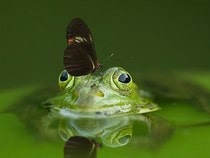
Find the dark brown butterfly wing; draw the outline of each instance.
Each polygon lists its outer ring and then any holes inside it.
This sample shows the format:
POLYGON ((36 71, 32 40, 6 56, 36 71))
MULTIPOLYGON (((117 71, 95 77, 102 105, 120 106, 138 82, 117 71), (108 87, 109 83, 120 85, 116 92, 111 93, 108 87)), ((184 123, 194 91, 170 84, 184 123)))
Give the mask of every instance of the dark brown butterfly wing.
POLYGON ((70 74, 73 76, 79 76, 88 74, 92 72, 96 69, 96 65, 97 65, 93 60, 88 54, 89 51, 88 46, 87 46, 84 44, 74 43, 70 45, 66 48, 64 55, 64 62, 65 68, 68 72, 70 74))
POLYGON ((65 144, 64 149, 64 158, 96 158, 97 147, 98 147, 96 142, 87 138, 79 136, 73 136, 75 137, 71 137, 65 144))
POLYGON ((74 76, 79 76, 88 74, 95 71, 98 67, 99 65, 97 62, 97 58, 95 49, 92 35, 88 27, 81 19, 77 18, 74 18, 70 23, 67 28, 67 42, 68 46, 65 51, 64 54, 64 64, 65 68, 68 72, 70 74, 74 76))

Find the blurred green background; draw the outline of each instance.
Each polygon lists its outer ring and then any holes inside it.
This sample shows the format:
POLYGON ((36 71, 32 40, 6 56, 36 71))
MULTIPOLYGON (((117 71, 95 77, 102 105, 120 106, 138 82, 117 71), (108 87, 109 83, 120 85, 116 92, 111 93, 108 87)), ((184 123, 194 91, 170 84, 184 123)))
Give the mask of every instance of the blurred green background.
POLYGON ((137 0, 124 1, 118 0, 113 1, 111 0, 102 1, 92 0, 81 1, 83 0, 64 0, 60 1, 42 0, 31 1, 25 0, 13 0, 9 1, 5 0, 1 0, 0 5, 0 16, 1 20, 0 25, 0 69, 1 73, 0 82, 0 88, 11 87, 28 83, 28 84, 40 82, 55 82, 59 73, 63 68, 63 53, 66 46, 65 33, 66 35, 66 27, 70 20, 75 17, 80 17, 89 25, 94 37, 98 57, 101 64, 112 52, 114 55, 104 66, 120 66, 124 67, 129 71, 138 70, 140 73, 146 71, 195 70, 210 70, 210 52, 210 19, 210 2, 206 0, 194 0, 190 1, 186 0, 163 2, 165 1, 137 0))
MULTIPOLYGON (((112 52, 115 55, 105 63, 104 67, 118 66, 122 66, 130 72, 136 72, 138 77, 143 73, 179 71, 197 71, 193 78, 205 87, 209 87, 210 73, 199 76, 200 72, 205 72, 210 70, 210 4, 209 0, 185 0, 179 1, 175 0, 166 2, 162 1, 148 0, 129 0, 131 1, 113 0, 100 1, 94 0, 63 0, 61 1, 41 0, 30 1, 26 0, 1 0, 0 5, 0 69, 1 73, 0 82, 0 90, 4 90, 0 93, 1 109, 16 101, 22 96, 29 94, 34 84, 43 83, 57 84, 57 78, 59 74, 63 69, 63 55, 66 45, 66 27, 72 18, 76 17, 80 17, 87 23, 91 30, 94 37, 97 55, 101 64, 112 52)), ((99 157, 127 157, 131 155, 138 157, 209 157, 209 127, 200 127, 202 128, 184 129, 176 132, 172 138, 158 150, 153 151, 136 147, 130 146, 115 149, 105 148, 99 151, 99 157)), ((0 138, 0 146, 1 150, 0 157, 27 157, 28 154, 30 158, 53 157, 62 157, 63 141, 53 145, 49 142, 39 143, 33 136, 28 134, 28 131, 22 123, 12 114, 0 114, 1 127, 0 138)), ((196 119, 203 121, 209 120, 209 116, 187 106, 179 107, 170 106, 159 112, 161 116, 178 123, 182 118, 196 123, 196 119)))

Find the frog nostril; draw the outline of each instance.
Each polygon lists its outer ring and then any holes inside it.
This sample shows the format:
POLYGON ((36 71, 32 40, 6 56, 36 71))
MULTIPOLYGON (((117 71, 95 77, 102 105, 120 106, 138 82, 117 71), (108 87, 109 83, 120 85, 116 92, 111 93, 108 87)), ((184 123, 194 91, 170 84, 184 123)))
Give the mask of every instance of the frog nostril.
POLYGON ((100 111, 96 111, 95 114, 97 115, 101 115, 103 113, 100 111))

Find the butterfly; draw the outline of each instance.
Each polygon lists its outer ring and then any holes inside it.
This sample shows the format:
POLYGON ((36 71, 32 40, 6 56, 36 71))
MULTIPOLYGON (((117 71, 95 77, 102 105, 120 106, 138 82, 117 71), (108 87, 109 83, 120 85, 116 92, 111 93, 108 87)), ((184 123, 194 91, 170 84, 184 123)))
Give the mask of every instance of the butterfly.
POLYGON ((93 38, 91 33, 88 27, 84 21, 82 19, 78 18, 74 18, 69 24, 67 28, 67 36, 66 34, 67 41, 67 45, 68 45, 64 53, 64 60, 63 60, 65 68, 70 75, 75 76, 79 76, 86 75, 92 73, 94 73, 101 65, 102 64, 98 63, 94 44, 93 38))
POLYGON ((64 149, 64 158, 96 158, 97 153, 97 149, 102 146, 101 145, 94 141, 84 137, 79 136, 75 136, 70 138, 69 139, 65 144, 64 149))

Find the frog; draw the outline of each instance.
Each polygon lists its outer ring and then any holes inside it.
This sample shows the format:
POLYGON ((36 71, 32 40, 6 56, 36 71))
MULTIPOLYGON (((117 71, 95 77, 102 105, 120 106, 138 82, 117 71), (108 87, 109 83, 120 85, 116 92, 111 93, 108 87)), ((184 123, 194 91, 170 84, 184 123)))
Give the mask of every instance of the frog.
POLYGON ((61 138, 65 141, 74 136, 82 136, 91 139, 98 140, 103 144, 109 147, 119 147, 128 144, 132 138, 133 121, 138 121, 146 123, 149 129, 151 125, 151 120, 147 117, 143 115, 149 113, 159 110, 161 108, 149 99, 141 95, 138 87, 133 80, 131 75, 124 69, 120 67, 113 67, 108 69, 104 72, 91 74, 83 76, 72 76, 65 70, 62 71, 58 78, 58 84, 61 91, 57 96, 49 99, 43 103, 44 107, 49 110, 49 117, 51 121, 55 119, 59 119, 58 132, 61 138))

